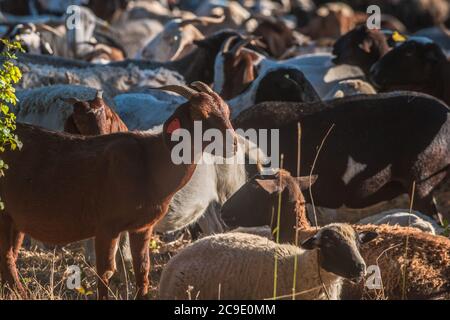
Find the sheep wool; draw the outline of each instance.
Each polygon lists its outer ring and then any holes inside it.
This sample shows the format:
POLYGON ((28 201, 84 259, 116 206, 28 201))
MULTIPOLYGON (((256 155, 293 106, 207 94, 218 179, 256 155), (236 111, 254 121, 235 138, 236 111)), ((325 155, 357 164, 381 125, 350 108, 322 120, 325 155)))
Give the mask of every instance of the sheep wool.
POLYGON ((338 299, 341 285, 341 278, 322 269, 319 276, 317 262, 317 250, 308 251, 292 245, 284 244, 277 244, 264 237, 246 233, 233 232, 206 237, 189 246, 170 260, 163 272, 160 283, 159 291, 161 299, 264 299, 273 297, 275 255, 278 263, 277 297, 284 297, 291 300, 294 269, 294 258, 298 255, 297 292, 296 299, 324 299, 328 298, 321 284, 321 278, 331 299, 338 299))
POLYGON ((450 299, 450 239, 421 232, 414 228, 384 225, 379 226, 369 225, 354 225, 355 229, 359 232, 368 230, 375 231, 380 235, 372 242, 363 246, 361 251, 367 265, 378 265, 381 272, 382 285, 380 289, 370 289, 362 283, 356 284, 345 282, 343 286, 342 297, 344 299, 450 299), (403 271, 406 267, 405 291, 403 289, 403 271), (408 246, 405 251, 405 245, 408 236, 408 246))

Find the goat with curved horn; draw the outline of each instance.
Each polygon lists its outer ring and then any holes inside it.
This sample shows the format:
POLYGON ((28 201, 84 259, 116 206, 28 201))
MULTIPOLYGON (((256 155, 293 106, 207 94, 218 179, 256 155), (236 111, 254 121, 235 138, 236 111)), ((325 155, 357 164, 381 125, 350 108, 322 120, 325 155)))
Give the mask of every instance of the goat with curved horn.
POLYGON ((206 84, 200 81, 195 81, 191 83, 191 86, 198 90, 200 92, 201 92, 205 93, 210 94, 215 92, 206 84))
POLYGON ((221 51, 223 53, 227 53, 229 50, 232 42, 240 37, 236 35, 234 36, 232 36, 227 39, 224 43, 221 51))
POLYGON ((223 14, 222 16, 216 17, 212 17, 206 16, 198 17, 190 19, 183 20, 180 24, 181 27, 191 24, 199 23, 203 25, 212 24, 219 24, 225 21, 225 17, 223 14))
POLYGON ((197 91, 185 85, 165 85, 167 86, 155 87, 151 87, 151 89, 162 90, 174 92, 180 95, 189 100, 190 98, 198 93, 197 91))

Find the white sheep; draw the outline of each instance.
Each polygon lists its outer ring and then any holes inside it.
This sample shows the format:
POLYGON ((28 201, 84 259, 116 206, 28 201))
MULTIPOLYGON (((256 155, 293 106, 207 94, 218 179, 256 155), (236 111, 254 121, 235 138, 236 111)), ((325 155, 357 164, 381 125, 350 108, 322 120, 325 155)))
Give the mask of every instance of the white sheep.
POLYGON ((151 94, 147 93, 126 93, 115 96, 114 101, 117 106, 116 111, 124 122, 125 122, 130 130, 146 130, 151 129, 163 123, 180 104, 185 102, 186 100, 180 96, 165 92, 157 92, 157 90, 151 90, 151 94))
POLYGON ((22 71, 23 75, 22 79, 18 86, 18 89, 27 89, 47 86, 57 84, 76 84, 91 87, 99 90, 103 90, 108 96, 114 96, 120 93, 128 91, 140 86, 147 86, 156 87, 167 84, 184 84, 183 77, 176 72, 161 67, 152 69, 140 69, 136 66, 130 65, 126 68, 103 65, 99 65, 87 67, 65 66, 57 66, 46 64, 35 64, 29 61, 23 62, 18 61, 18 66, 22 71))
MULTIPOLYGON (((93 88, 74 85, 55 85, 55 86, 40 88, 29 90, 17 90, 17 96, 20 102, 12 110, 16 115, 17 121, 36 125, 56 131, 63 131, 65 123, 67 119, 73 111, 73 105, 64 100, 70 98, 75 98, 84 101, 91 100, 96 96, 97 90, 93 88)), ((115 107, 114 101, 107 96, 104 97, 107 104, 113 108, 115 107)))
POLYGON ((376 234, 368 233, 357 234, 349 224, 331 224, 321 229, 318 233, 302 243, 302 248, 287 244, 278 244, 264 237, 245 233, 233 232, 206 237, 188 246, 169 261, 162 273, 159 289, 160 299, 185 299, 189 297, 203 299, 263 299, 273 297, 274 287, 274 269, 276 256, 278 265, 276 295, 291 299, 294 270, 294 259, 298 258, 296 289, 295 299, 339 299, 341 287, 342 278, 359 278, 365 275, 366 266, 358 250, 359 243, 370 241, 376 234))
POLYGON ((404 197, 400 197, 390 202, 383 202, 367 208, 359 209, 355 209, 343 207, 337 209, 333 209, 321 207, 316 207, 315 211, 310 204, 306 204, 306 209, 309 221, 315 224, 316 218, 319 225, 325 225, 334 222, 343 222, 363 225, 367 224, 380 225, 385 224, 402 226, 403 227, 414 227, 431 234, 441 234, 444 230, 435 220, 417 211, 412 211, 410 214, 408 209, 390 209, 393 207, 402 205, 404 202, 404 197))
POLYGON ((435 220, 430 217, 423 214, 417 211, 413 211, 410 213, 405 209, 392 209, 370 216, 359 221, 358 224, 364 224, 383 225, 381 224, 396 225, 406 227, 413 227, 419 229, 423 231, 432 234, 441 234, 444 230, 435 220))

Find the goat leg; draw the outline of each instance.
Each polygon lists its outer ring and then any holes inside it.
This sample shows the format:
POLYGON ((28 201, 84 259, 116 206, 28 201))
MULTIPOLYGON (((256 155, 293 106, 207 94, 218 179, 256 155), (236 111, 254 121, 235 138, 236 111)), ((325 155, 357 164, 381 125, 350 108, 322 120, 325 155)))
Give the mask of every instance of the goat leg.
POLYGON ((129 232, 130 243, 130 247, 133 260, 133 267, 135 275, 137 287, 137 293, 136 295, 137 299, 143 299, 147 298, 149 282, 150 259, 149 258, 149 242, 151 237, 152 231, 152 227, 147 228, 129 232))
POLYGON ((11 219, 7 213, 1 213, 0 216, 0 271, 2 279, 2 284, 8 284, 11 290, 17 290, 20 296, 24 298, 26 297, 26 293, 23 287, 20 282, 16 266, 16 258, 15 245, 16 235, 20 234, 20 232, 16 232, 13 224, 11 219))
POLYGON ((98 299, 104 300, 108 299, 109 284, 109 280, 113 275, 116 270, 115 257, 117 251, 117 247, 119 238, 119 234, 98 234, 95 238, 96 265, 97 269, 97 273, 99 278, 98 285, 98 299))
POLYGON ((13 231, 14 250, 14 255, 15 261, 17 261, 20 248, 21 248, 24 238, 25 234, 15 229, 13 231))

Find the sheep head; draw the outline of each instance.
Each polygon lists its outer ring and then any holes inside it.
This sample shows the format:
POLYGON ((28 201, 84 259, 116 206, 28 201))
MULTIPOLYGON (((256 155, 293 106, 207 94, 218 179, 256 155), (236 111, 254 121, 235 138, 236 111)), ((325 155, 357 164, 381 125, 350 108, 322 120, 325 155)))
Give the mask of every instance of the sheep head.
POLYGON ((328 272, 356 281, 360 281, 366 274, 366 265, 359 250, 361 245, 374 239, 379 235, 373 231, 357 233, 350 225, 346 224, 335 223, 326 226, 320 229, 315 235, 304 241, 301 245, 302 249, 310 250, 319 249, 319 262, 322 269, 328 272))
POLYGON ((370 71, 370 77, 373 84, 377 87, 383 90, 408 90, 421 91, 431 84, 442 69, 440 66, 447 64, 447 59, 441 48, 436 44, 432 42, 419 42, 414 40, 410 40, 393 49, 385 55, 376 63, 372 67, 370 71))
POLYGON ((175 134, 177 129, 187 129, 191 134, 191 138, 196 139, 193 134, 201 134, 202 138, 202 147, 204 151, 208 144, 203 141, 203 136, 206 130, 211 129, 218 130, 223 138, 222 145, 223 149, 221 154, 226 157, 234 155, 237 150, 237 137, 229 119, 230 115, 230 111, 228 105, 222 100, 220 96, 211 89, 205 84, 199 81, 191 83, 191 87, 176 85, 171 85, 160 87, 159 89, 171 91, 179 94, 189 100, 177 108, 172 116, 163 124, 163 132, 166 136, 166 141, 169 146, 173 145, 170 135, 175 134), (201 122, 201 132, 194 132, 194 122, 201 122))
POLYGON ((286 67, 278 68, 266 73, 259 83, 255 96, 255 104, 257 103, 269 101, 286 101, 311 103, 320 101, 320 97, 312 85, 300 70, 286 67))

